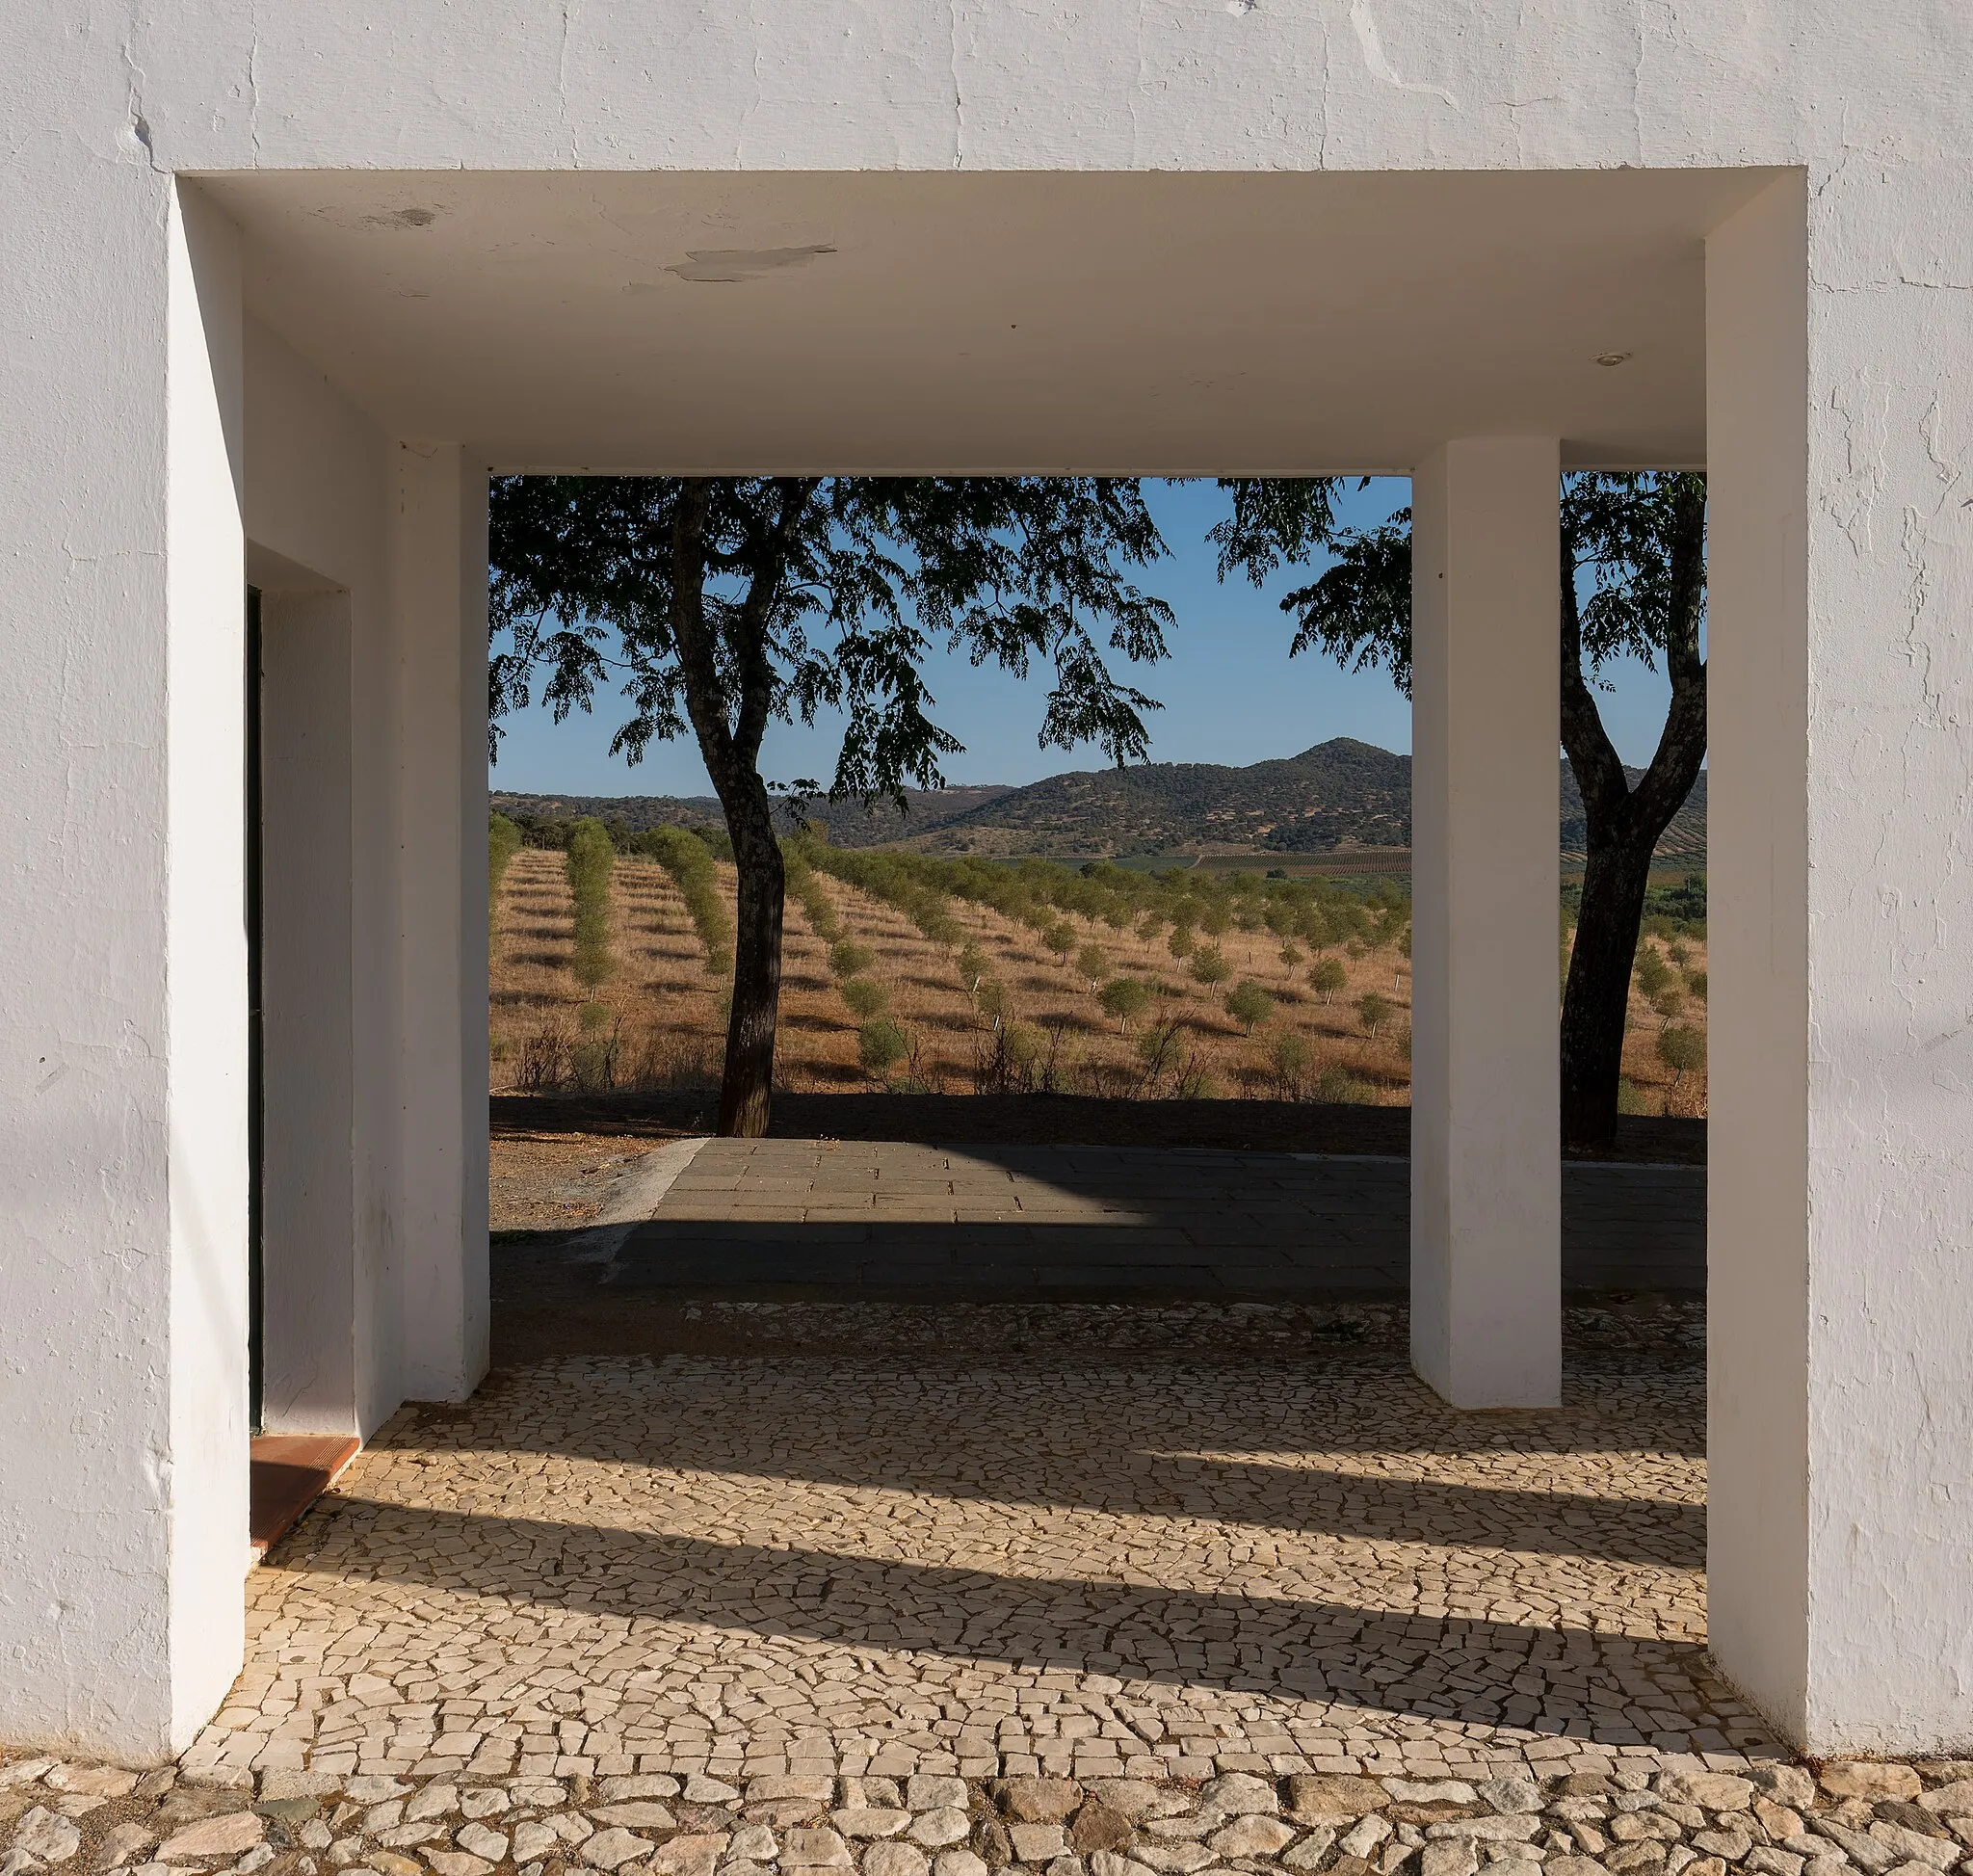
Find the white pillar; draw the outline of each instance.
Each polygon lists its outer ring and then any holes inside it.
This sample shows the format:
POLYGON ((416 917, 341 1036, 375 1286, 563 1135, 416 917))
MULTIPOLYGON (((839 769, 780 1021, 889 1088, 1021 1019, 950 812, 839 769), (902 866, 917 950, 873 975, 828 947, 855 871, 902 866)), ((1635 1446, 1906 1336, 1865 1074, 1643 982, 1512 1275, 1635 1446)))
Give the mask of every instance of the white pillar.
POLYGON ((0 375, 0 449, 14 452, 0 511, 0 627, 12 783, 0 841, 13 916, 0 990, 0 1185, 7 1193, 7 1239, 0 1252, 0 1739, 143 1761, 178 1750, 219 1703, 241 1662, 248 1532, 246 952, 243 917, 244 586, 238 466, 241 304, 235 231, 192 193, 129 163, 40 170, 0 204, 0 242, 18 290, 1 298, 0 346, 17 369, 0 375))
POLYGON ((1966 807, 1973 751, 1972 311, 1963 286, 1973 229, 1962 170, 1890 154, 1826 178, 1783 177, 1713 234, 1707 251, 1710 522, 1710 764, 1709 1636, 1718 1661, 1776 1724, 1811 1753, 1931 1754, 1973 1739, 1973 820, 1966 807))
POLYGON ((1413 979, 1411 1235, 1411 1355, 1416 1371, 1456 1407, 1482 1408, 1552 1405, 1560 1396, 1559 990, 1557 964, 1559 726, 1559 446, 1554 438, 1505 437, 1451 441, 1413 475, 1413 979))
POLYGON ((458 1400, 469 1394, 487 1369, 488 1340, 487 1203, 487 476, 478 458, 456 444, 402 443, 393 549, 394 619, 400 671, 397 779, 402 859, 403 1067, 402 1394, 410 1399, 458 1400))

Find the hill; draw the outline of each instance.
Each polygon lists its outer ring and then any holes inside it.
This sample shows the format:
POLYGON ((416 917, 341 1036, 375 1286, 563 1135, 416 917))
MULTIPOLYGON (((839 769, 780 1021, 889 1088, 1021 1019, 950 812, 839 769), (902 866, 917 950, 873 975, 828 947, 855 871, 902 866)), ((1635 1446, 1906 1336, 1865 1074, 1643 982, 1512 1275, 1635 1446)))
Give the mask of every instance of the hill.
MULTIPOLYGON (((1244 766, 1155 763, 1119 770, 1064 773, 1022 787, 977 786, 908 792, 905 815, 888 802, 814 805, 833 845, 853 848, 893 843, 932 854, 1068 858, 1198 854, 1312 855, 1408 849, 1410 839, 1410 758, 1351 738, 1335 738, 1291 757, 1244 766)), ((535 820, 592 815, 641 828, 668 823, 690 826, 721 821, 713 797, 594 797, 500 793, 492 799, 501 810, 535 820)), ((1660 859, 1702 869, 1705 862, 1705 785, 1704 773, 1660 845, 1660 859)), ((1559 764, 1558 829, 1564 857, 1580 859, 1585 837, 1582 801, 1565 759, 1559 764)))
POLYGON ((1157 854, 1203 846, 1286 852, 1407 847, 1409 839, 1409 757, 1340 737, 1292 757, 1247 766, 1154 763, 1119 770, 1066 773, 1016 789, 906 836, 907 844, 933 852, 1067 856, 1157 854))
MULTIPOLYGON (((907 813, 901 816, 892 802, 882 798, 866 807, 859 802, 808 804, 806 817, 825 821, 831 845, 854 848, 895 842, 1016 791, 1005 786, 976 785, 931 791, 906 790, 907 813)), ((639 831, 657 826, 724 825, 716 796, 687 797, 650 796, 601 797, 496 791, 490 795, 494 809, 524 819, 548 821, 592 816, 639 831)))

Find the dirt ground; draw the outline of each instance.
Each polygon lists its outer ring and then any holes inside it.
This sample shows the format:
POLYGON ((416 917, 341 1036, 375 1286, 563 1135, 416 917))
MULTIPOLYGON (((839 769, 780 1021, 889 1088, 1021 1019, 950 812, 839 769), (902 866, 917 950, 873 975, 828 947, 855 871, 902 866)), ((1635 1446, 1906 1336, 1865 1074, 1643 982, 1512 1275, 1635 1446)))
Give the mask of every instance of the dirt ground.
MULTIPOLYGON (((1051 1052, 1048 1085, 1085 1097, 1117 1097, 1173 1092, 1174 1083, 1146 1089, 1136 1044, 1147 1022, 1174 1018, 1185 1026, 1194 1068, 1210 1093, 1248 1100, 1282 1096, 1398 1108, 1409 1098, 1410 964, 1396 945, 1299 948, 1291 964, 1272 935, 1227 930, 1217 941, 1233 974, 1223 985, 1202 988, 1158 939, 1071 917, 1078 941, 1102 951, 1105 973, 1135 976, 1155 987, 1153 1010, 1126 1035, 1099 1010, 1090 978, 1051 954, 1034 932, 977 905, 956 900, 950 910, 1009 996, 1009 1017, 1051 1052), (1222 1006, 1230 985, 1250 977, 1276 998, 1274 1015, 1250 1037, 1222 1006), (1308 1064, 1287 1087, 1272 1056, 1276 1038, 1297 1035, 1307 1044, 1308 1064), (1348 987, 1328 999, 1307 989, 1310 965, 1325 955, 1343 963, 1348 987), (1371 991, 1392 1007, 1376 1035, 1365 1034, 1355 1006, 1371 991)), ((572 917, 562 854, 529 848, 512 860, 495 913, 491 978, 491 1078, 496 1093, 578 1086, 696 1094, 715 1083, 723 1033, 723 980, 713 976, 675 885, 654 860, 619 857, 613 885, 616 973, 592 1001, 574 979, 572 917)), ((945 949, 928 942, 899 912, 834 879, 820 883, 851 937, 876 954, 866 975, 881 986, 913 1050, 893 1076, 936 1097, 975 1094, 992 1056, 993 1031, 945 949)), ((857 1022, 831 978, 825 946, 792 899, 787 908, 777 1074, 791 1095, 867 1094, 880 1085, 857 1066, 857 1022)), ((1670 1014, 1634 990, 1624 1065, 1639 1105, 1654 1115, 1697 1119, 1705 1113, 1704 1070, 1676 1077, 1656 1058, 1656 1037, 1670 1022, 1704 1027, 1704 998, 1690 994, 1670 1014)), ((1704 943, 1688 939, 1679 952, 1686 972, 1705 972, 1704 943)), ((718 868, 730 910, 733 870, 718 868)))
MULTIPOLYGON (((1159 987, 1149 1020, 1178 1019, 1190 1031, 1198 1068, 1222 1094, 1244 1096, 1276 1093, 1268 1048, 1274 1035, 1292 1029, 1311 1044, 1310 1084, 1328 1072, 1363 1104, 1403 1102, 1408 1086, 1409 965, 1396 948, 1334 947, 1349 984, 1328 1002, 1305 987, 1314 953, 1287 965, 1270 934, 1228 931, 1217 940, 1234 975, 1208 991, 1162 944, 1073 918, 1079 947, 1093 942, 1104 954, 1106 975, 1134 975, 1159 987), (1233 984, 1251 977, 1276 998, 1275 1016, 1250 1038, 1221 1007, 1233 984), (1355 1005, 1373 991, 1394 1007, 1376 1036, 1364 1034, 1355 1005)), ((622 1037, 615 1081, 644 1088, 703 1084, 716 1072, 724 983, 713 980, 678 893, 657 863, 627 856, 618 860, 614 885, 618 975, 598 994, 622 1037)), ((572 974, 572 918, 561 854, 526 849, 512 861, 496 916, 492 969, 493 1087, 501 1093, 527 1086, 528 1039, 554 1028, 574 1040, 584 996, 572 974)), ((889 1011, 916 1046, 900 1072, 934 1093, 971 1093, 993 1035, 945 949, 929 942, 894 910, 833 879, 822 883, 849 935, 877 954, 868 975, 888 993, 889 1011)), ((1143 1078, 1135 1043, 1144 1023, 1123 1035, 1099 1008, 1090 979, 1057 960, 1035 933, 981 907, 955 900, 951 912, 1011 998, 1011 1019, 1053 1044, 1061 1084, 1092 1094, 1126 1096, 1143 1078)), ((793 1093, 855 1092, 875 1085, 857 1064, 857 1023, 829 972, 827 949, 793 900, 787 905, 777 1074, 793 1093)), ((719 870, 730 905, 733 869, 719 870)))

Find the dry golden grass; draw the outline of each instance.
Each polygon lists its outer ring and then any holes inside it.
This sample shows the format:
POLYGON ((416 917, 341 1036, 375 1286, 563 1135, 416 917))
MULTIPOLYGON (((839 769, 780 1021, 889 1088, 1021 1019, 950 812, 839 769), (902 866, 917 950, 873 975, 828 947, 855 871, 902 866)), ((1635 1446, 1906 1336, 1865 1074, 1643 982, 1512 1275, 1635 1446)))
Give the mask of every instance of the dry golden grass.
MULTIPOLYGON (((952 917, 986 957, 989 976, 1006 988, 1011 1018, 1039 1052, 1033 1070, 1067 1091, 1123 1096, 1144 1091, 1137 1042, 1152 1023, 1178 1020, 1209 1086, 1227 1096, 1279 1096, 1287 1091, 1270 1058, 1275 1037, 1301 1036, 1310 1060, 1298 1078, 1301 1094, 1401 1105, 1409 1096, 1410 966, 1395 946, 1339 945, 1284 965, 1276 938, 1232 929, 1217 940, 1234 974, 1207 991, 1163 943, 1071 917, 1079 948, 1092 940, 1103 952, 1108 974, 1138 977, 1156 988, 1152 1008, 1124 1035, 1099 1006, 1085 977, 1046 949, 1038 934, 973 903, 952 901, 952 917), (1250 977, 1276 997, 1275 1013, 1250 1039, 1223 1008, 1226 991, 1250 977), (1310 967, 1323 955, 1342 960, 1348 987, 1327 1002, 1307 987, 1310 967), (1376 1038, 1363 1033, 1355 1004, 1369 991, 1385 997, 1394 1011, 1376 1038)), ((712 978, 677 890, 654 860, 619 857, 613 881, 615 976, 596 996, 606 1020, 586 1031, 583 994, 572 974, 572 914, 561 854, 528 849, 513 859, 499 901, 491 975, 493 1086, 500 1092, 532 1085, 702 1086, 716 1080, 723 1034, 724 983, 712 978)), ((892 1072, 934 1093, 973 1093, 994 1055, 994 1029, 959 977, 954 951, 929 942, 899 912, 837 880, 820 878, 846 934, 877 954, 868 976, 882 986, 915 1054, 892 1072)), ((837 991, 823 943, 792 898, 787 909, 776 1079, 794 1092, 850 1092, 879 1085, 857 1064, 858 1022, 837 991)), ((1704 1115, 1705 1073, 1687 1073, 1678 1087, 1654 1051, 1665 1018, 1634 989, 1624 1065, 1645 1112, 1704 1115)), ((1704 1027, 1704 1003, 1691 998, 1672 1021, 1704 1027)), ((1705 970, 1704 944, 1688 940, 1689 969, 1705 970)), ((731 907, 734 871, 723 863, 720 882, 731 907)))
MULTIPOLYGON (((1670 1025, 1689 1026, 1704 1033, 1707 1027, 1707 1004, 1702 998, 1682 992, 1682 1003, 1674 1015, 1661 1014, 1632 980, 1623 1058, 1623 1072, 1635 1087, 1642 1112, 1700 1119, 1707 1114, 1707 1074, 1703 1068, 1677 1077, 1659 1060, 1656 1050, 1658 1034, 1670 1025)), ((1707 971, 1707 951, 1704 939, 1687 938, 1677 941, 1688 955, 1685 965, 1673 966, 1674 976, 1707 971)), ((1669 942, 1645 938, 1640 948, 1655 946, 1662 956, 1669 942)))

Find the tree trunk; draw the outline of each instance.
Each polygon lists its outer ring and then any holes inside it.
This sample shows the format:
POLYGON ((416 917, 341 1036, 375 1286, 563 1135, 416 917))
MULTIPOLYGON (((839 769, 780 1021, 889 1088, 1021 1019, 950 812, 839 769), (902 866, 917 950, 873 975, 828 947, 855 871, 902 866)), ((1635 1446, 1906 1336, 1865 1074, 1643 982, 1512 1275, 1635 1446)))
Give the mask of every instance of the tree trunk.
POLYGON ((1561 736, 1584 803, 1588 839, 1581 912, 1565 991, 1561 1042, 1561 1097, 1563 1149, 1576 1154, 1609 1149, 1615 1141, 1630 980, 1655 844, 1686 800, 1705 758, 1706 681, 1699 647, 1704 558, 1704 490, 1699 477, 1681 477, 1666 525, 1667 592, 1663 646, 1672 691, 1666 722, 1649 768, 1631 788, 1583 674, 1582 620, 1576 589, 1577 558, 1565 501, 1561 545, 1561 736))
POLYGON ((704 477, 683 481, 672 524, 671 613, 688 712, 732 839, 738 878, 734 976, 718 1125, 722 1137, 763 1137, 769 1126, 778 1011, 786 870, 774 829, 771 802, 758 770, 758 753, 773 708, 774 675, 768 646, 768 623, 786 568, 788 542, 817 484, 812 480, 782 480, 779 519, 749 543, 747 597, 723 628, 734 670, 732 722, 704 598, 707 560, 706 525, 715 483, 704 477))
POLYGON ((1580 912, 1565 985, 1561 1029, 1561 1110, 1565 1152, 1601 1150, 1614 1143, 1630 983, 1656 832, 1628 831, 1631 837, 1591 845, 1587 854, 1580 912))
POLYGON ((769 1124, 780 983, 785 890, 785 865, 774 831, 770 800, 758 775, 749 773, 722 794, 738 874, 734 977, 718 1126, 723 1137, 763 1137, 769 1124))

